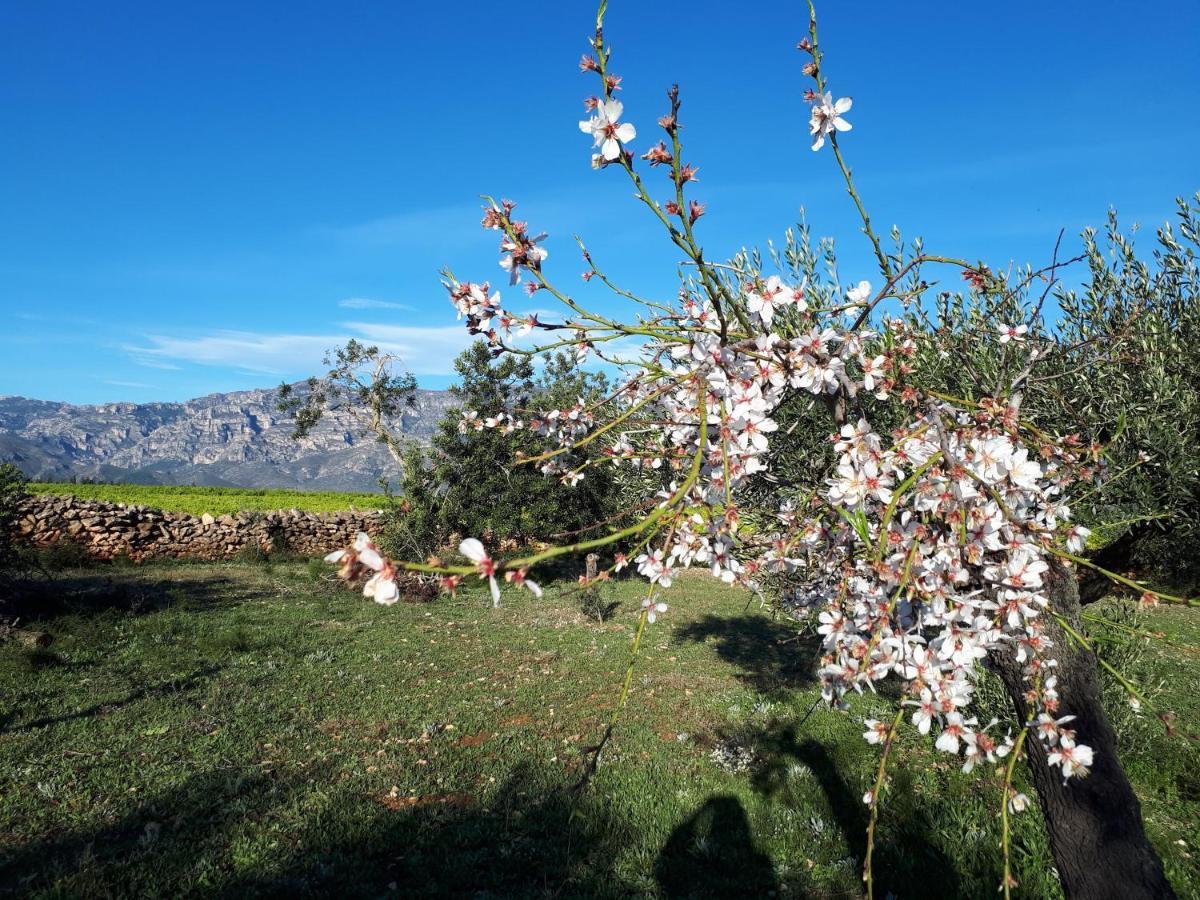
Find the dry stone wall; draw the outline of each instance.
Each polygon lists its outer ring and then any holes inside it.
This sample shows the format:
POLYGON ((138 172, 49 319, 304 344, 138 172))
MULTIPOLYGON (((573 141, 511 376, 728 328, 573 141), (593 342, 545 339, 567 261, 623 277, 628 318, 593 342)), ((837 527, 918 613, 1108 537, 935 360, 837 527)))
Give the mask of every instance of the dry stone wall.
POLYGON ((17 540, 37 546, 49 546, 65 539, 79 544, 95 559, 110 559, 124 555, 136 562, 154 558, 171 557, 215 560, 232 558, 249 545, 314 557, 348 545, 359 531, 378 532, 384 518, 380 511, 356 511, 315 514, 294 509, 260 513, 249 512, 215 517, 211 515, 195 516, 138 505, 116 504, 67 496, 35 495, 23 499, 16 523, 17 540))

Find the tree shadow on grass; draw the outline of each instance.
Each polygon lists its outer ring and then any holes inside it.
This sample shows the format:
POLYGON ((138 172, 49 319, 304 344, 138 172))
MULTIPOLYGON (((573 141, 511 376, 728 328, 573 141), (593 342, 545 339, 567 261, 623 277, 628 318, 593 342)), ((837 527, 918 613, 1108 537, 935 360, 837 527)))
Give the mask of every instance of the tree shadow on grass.
POLYGON ((162 794, 141 803, 105 827, 53 833, 21 846, 0 848, 0 895, 45 892, 64 895, 169 896, 183 891, 203 856, 232 831, 239 817, 286 800, 289 790, 264 774, 250 775, 233 770, 196 773, 162 794))
POLYGON ((841 774, 837 763, 825 746, 812 738, 802 738, 794 725, 790 724, 762 731, 754 740, 762 762, 753 777, 753 785, 757 791, 792 808, 803 808, 807 803, 793 792, 789 772, 794 763, 800 763, 810 771, 824 795, 829 809, 844 837, 851 853, 861 866, 865 858, 868 811, 862 800, 862 793, 852 789, 841 774))
POLYGON ((675 642, 693 642, 711 644, 720 658, 738 668, 738 678, 763 694, 776 694, 812 684, 815 680, 815 662, 819 655, 820 641, 814 636, 805 635, 795 627, 760 615, 748 614, 734 616, 709 615, 676 631, 675 642))
MULTIPOLYGON (((630 897, 657 893, 665 897, 769 896, 783 888, 770 858, 758 848, 742 802, 731 796, 712 796, 673 829, 649 871, 620 870, 621 855, 640 842, 639 822, 610 797, 574 794, 561 770, 526 763, 514 769, 501 787, 483 798, 467 794, 411 796, 377 793, 331 779, 314 786, 307 768, 271 774, 258 769, 232 768, 197 772, 99 826, 64 831, 46 830, 46 836, 17 846, 0 844, 0 896, 43 894, 70 896, 357 897, 630 897)), ((918 818, 890 821, 877 849, 877 896, 960 896, 948 861, 920 848, 929 842, 918 818)), ((801 762, 812 768, 861 866, 866 813, 854 789, 839 777, 834 761, 823 747, 784 729, 762 747, 774 754, 754 784, 767 795, 780 796, 771 768, 801 762)), ((785 880, 792 896, 825 895, 804 872, 793 872, 785 880)), ((811 800, 800 811, 813 812, 811 800)))
MULTIPOLYGON (((873 861, 876 895, 948 897, 963 897, 962 878, 948 855, 939 847, 935 832, 935 811, 930 804, 939 802, 939 798, 920 795, 911 773, 901 762, 893 762, 889 770, 890 784, 881 804, 873 861)), ((812 813, 811 798, 796 789, 789 773, 797 763, 810 772, 826 801, 827 811, 837 825, 857 866, 861 869, 866 857, 870 809, 862 800, 867 785, 854 786, 844 776, 849 764, 819 740, 803 736, 794 724, 788 723, 765 728, 755 739, 762 763, 753 776, 755 790, 798 811, 812 813)))
POLYGON ((42 892, 66 895, 169 896, 198 892, 218 897, 377 897, 387 895, 442 897, 572 896, 623 897, 637 892, 614 872, 615 861, 634 838, 630 818, 592 796, 575 797, 559 771, 520 765, 484 805, 470 794, 410 797, 366 794, 347 786, 315 791, 308 778, 220 771, 199 773, 133 810, 110 826, 58 834, 0 854, 0 895, 42 892))
POLYGON ((108 611, 135 615, 147 614, 174 606, 197 612, 231 604, 262 599, 270 595, 269 591, 249 586, 245 580, 216 576, 201 578, 171 577, 165 573, 157 578, 140 574, 108 571, 56 577, 48 580, 25 582, 7 598, 0 599, 0 616, 27 621, 46 622, 65 615, 93 615, 108 611))
POLYGON ((208 664, 180 678, 171 678, 154 685, 149 685, 133 691, 121 698, 103 701, 70 713, 36 719, 12 728, 6 727, 8 723, 17 717, 18 710, 14 709, 5 717, 0 719, 0 734, 13 734, 22 733, 57 724, 102 715, 145 699, 189 692, 198 687, 219 672, 222 667, 208 664))

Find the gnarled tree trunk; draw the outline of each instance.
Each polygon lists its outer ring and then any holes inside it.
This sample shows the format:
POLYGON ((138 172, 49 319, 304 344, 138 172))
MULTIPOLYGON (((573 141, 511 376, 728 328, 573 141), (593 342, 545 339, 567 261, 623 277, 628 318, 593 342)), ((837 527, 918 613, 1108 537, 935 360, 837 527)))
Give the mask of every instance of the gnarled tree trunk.
MULTIPOLYGON (((1044 815, 1061 883, 1067 898, 1138 900, 1175 897, 1158 856, 1145 834, 1138 800, 1117 756, 1116 737, 1103 709, 1098 668, 1094 655, 1075 644, 1058 624, 1047 617, 1047 630, 1055 644, 1052 653, 1058 663, 1056 670, 1061 715, 1073 715, 1078 718, 1068 726, 1076 730, 1078 742, 1094 748, 1094 762, 1090 776, 1063 781, 1060 768, 1049 766, 1044 745, 1032 736, 1026 743, 1028 762, 1044 815)), ((1073 572, 1054 564, 1048 574, 1047 589, 1052 608, 1078 629, 1080 609, 1078 586, 1073 572)), ((1027 721, 1028 711, 1020 665, 1011 651, 993 654, 992 661, 1015 706, 1019 721, 1027 721)))

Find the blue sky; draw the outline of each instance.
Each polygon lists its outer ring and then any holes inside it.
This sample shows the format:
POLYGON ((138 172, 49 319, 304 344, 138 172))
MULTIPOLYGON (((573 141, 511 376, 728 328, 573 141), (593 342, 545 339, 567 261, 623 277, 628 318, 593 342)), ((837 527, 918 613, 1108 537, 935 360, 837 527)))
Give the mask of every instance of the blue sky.
MULTIPOLYGON (((454 353, 466 342, 437 279, 443 265, 464 279, 500 281, 494 235, 478 228, 478 194, 513 197, 535 229, 550 231, 548 272, 571 285, 583 269, 570 236, 579 232, 611 275, 650 294, 670 294, 678 255, 633 202, 619 173, 589 170, 589 141, 576 127, 594 83, 576 71, 593 15, 592 3, 440 3, 46 3, 7 4, 0 16, 0 363, 0 393, 79 402, 171 400, 298 379, 317 370, 322 350, 352 335, 401 349, 424 385, 445 386, 454 353)), ((931 250, 1005 263, 1047 260, 1060 226, 1073 235, 1115 205, 1126 222, 1155 226, 1171 215, 1174 196, 1199 190, 1200 5, 1107 3, 905 4, 843 1, 819 9, 830 86, 855 100, 845 149, 876 224, 924 235, 931 250)), ((699 232, 710 259, 780 236, 804 206, 815 231, 839 240, 844 281, 873 276, 869 258, 829 155, 808 150, 797 41, 807 27, 797 2, 653 4, 611 0, 608 27, 628 118, 639 128, 638 151, 654 142, 668 84, 682 84, 685 157, 701 167, 695 196, 709 204, 699 232)))

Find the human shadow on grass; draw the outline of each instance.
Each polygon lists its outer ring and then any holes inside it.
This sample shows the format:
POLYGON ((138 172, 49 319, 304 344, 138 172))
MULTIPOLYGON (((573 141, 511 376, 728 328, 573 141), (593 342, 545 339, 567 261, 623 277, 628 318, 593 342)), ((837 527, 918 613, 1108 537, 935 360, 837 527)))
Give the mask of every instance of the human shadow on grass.
MULTIPOLYGON (((799 812, 814 813, 811 794, 796 784, 793 774, 797 771, 810 773, 824 798, 826 809, 842 834, 856 865, 861 869, 866 857, 870 808, 862 801, 866 785, 852 786, 844 776, 849 760, 841 760, 825 744, 802 734, 794 723, 771 725, 753 738, 761 761, 752 779, 756 791, 799 812)), ((935 798, 919 796, 908 769, 893 765, 889 790, 881 803, 878 829, 873 856, 873 866, 877 895, 963 897, 961 879, 949 856, 940 849, 934 836, 935 798)))
POLYGON ((675 631, 676 643, 692 642, 711 644, 721 659, 737 667, 737 677, 760 693, 775 694, 811 684, 815 681, 815 663, 819 653, 819 640, 814 636, 804 634, 794 626, 760 615, 748 613, 734 616, 710 615, 675 631))
POLYGON ((13 709, 8 717, 0 721, 0 734, 18 734, 61 723, 99 716, 146 699, 187 693, 204 684, 221 670, 221 666, 207 664, 182 677, 167 679, 157 684, 149 685, 130 692, 123 697, 99 702, 71 713, 44 717, 9 728, 6 724, 17 717, 19 710, 13 709))

